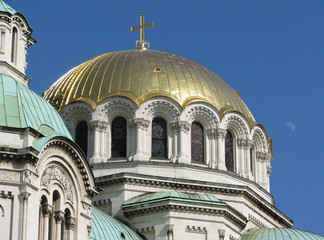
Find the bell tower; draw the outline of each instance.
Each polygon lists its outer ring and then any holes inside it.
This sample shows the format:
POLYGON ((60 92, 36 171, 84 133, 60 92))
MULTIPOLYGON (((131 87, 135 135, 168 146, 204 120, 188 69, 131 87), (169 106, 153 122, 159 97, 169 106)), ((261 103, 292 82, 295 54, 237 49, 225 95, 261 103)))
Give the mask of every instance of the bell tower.
POLYGON ((27 86, 30 79, 25 75, 25 71, 27 67, 26 57, 27 55, 27 48, 37 42, 31 35, 33 30, 30 27, 27 21, 23 15, 17 12, 7 4, 4 1, 0 0, 0 74, 9 75, 23 84, 27 86))

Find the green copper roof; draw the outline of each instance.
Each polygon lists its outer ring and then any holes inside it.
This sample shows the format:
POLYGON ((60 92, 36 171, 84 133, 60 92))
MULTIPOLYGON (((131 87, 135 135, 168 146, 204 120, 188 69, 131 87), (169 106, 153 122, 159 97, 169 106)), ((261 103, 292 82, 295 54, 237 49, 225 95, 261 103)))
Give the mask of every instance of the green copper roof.
POLYGON ((156 202, 166 200, 180 200, 182 201, 200 203, 220 205, 226 206, 227 204, 223 202, 222 202, 212 195, 206 194, 190 193, 186 192, 172 191, 166 191, 168 192, 163 192, 149 193, 137 196, 132 198, 128 200, 123 203, 123 206, 127 206, 141 204, 151 202, 156 202))
POLYGON ((306 231, 296 229, 286 228, 267 228, 265 229, 251 229, 244 233, 240 239, 241 240, 324 240, 324 237, 320 235, 306 231))
POLYGON ((40 150, 45 143, 40 139, 44 137, 48 139, 52 136, 63 136, 72 140, 72 138, 61 118, 54 108, 47 102, 27 87, 23 85, 11 77, 6 75, 0 74, 0 126, 19 128, 32 128, 41 134, 40 138, 32 144, 36 150, 40 150))
POLYGON ((7 12, 13 15, 17 12, 16 11, 3 1, 1 0, 0 1, 0 11, 5 12, 7 12))
POLYGON ((142 238, 135 233, 131 228, 119 221, 115 218, 95 207, 92 207, 92 218, 90 224, 92 228, 88 240, 118 240, 122 239, 129 240, 142 240, 142 238))

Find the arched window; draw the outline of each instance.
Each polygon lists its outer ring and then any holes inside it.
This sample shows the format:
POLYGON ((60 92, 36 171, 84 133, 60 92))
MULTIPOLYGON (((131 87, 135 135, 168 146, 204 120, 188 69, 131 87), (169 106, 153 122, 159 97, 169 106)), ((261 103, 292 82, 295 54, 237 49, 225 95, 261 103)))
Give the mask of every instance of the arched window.
POLYGON ((227 171, 235 172, 234 171, 234 151, 233 142, 233 138, 232 134, 228 131, 226 135, 225 142, 225 163, 227 171))
POLYGON ((166 120, 160 117, 157 117, 153 119, 152 126, 152 157, 163 158, 167 158, 167 125, 166 120))
POLYGON ((204 163, 204 133, 203 126, 198 122, 193 122, 191 128, 191 158, 192 162, 197 163, 204 163))
POLYGON ((88 137, 88 125, 86 121, 82 121, 78 123, 75 130, 75 141, 80 147, 86 156, 87 156, 88 137))
POLYGON ((112 133, 111 150, 111 157, 126 157, 127 134, 127 124, 126 120, 122 117, 118 117, 113 120, 112 125, 112 130, 111 128, 112 133))
POLYGON ((12 61, 15 65, 16 64, 17 58, 17 47, 18 37, 18 33, 17 28, 14 27, 12 33, 12 44, 11 59, 11 63, 12 61))

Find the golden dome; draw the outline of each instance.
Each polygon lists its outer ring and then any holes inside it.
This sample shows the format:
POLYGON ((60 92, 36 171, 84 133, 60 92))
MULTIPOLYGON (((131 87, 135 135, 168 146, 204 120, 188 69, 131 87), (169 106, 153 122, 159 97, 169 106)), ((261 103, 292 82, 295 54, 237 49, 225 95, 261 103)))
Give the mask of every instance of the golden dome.
POLYGON ((231 110, 237 111, 243 114, 251 123, 255 121, 252 114, 237 93, 222 79, 213 72, 196 62, 184 57, 174 54, 166 52, 154 50, 127 50, 108 53, 96 57, 72 69, 52 85, 44 94, 44 98, 52 104, 59 111, 65 106, 72 102, 79 101, 83 101, 88 103, 95 109, 101 102, 109 97, 116 96, 123 96, 131 99, 139 106, 149 98, 157 96, 165 96, 171 98, 180 104, 183 108, 188 104, 194 101, 200 101, 208 103, 215 107, 222 114, 231 110))

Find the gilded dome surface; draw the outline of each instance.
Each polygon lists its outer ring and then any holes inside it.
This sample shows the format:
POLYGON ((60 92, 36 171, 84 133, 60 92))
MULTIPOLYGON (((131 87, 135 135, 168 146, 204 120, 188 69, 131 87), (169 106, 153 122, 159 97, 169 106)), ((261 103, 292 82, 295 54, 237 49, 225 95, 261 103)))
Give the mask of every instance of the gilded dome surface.
POLYGON ((187 58, 174 54, 162 51, 152 50, 126 50, 124 51, 112 52, 100 55, 72 69, 52 85, 44 94, 44 98, 60 111, 63 107, 72 102, 79 101, 83 101, 89 103, 94 109, 105 99, 112 96, 123 96, 132 99, 138 106, 146 100, 152 97, 159 96, 165 96, 171 98, 180 104, 183 108, 188 104, 194 101, 200 101, 208 103, 213 106, 223 115, 225 111, 232 110, 237 111, 243 114, 250 122, 254 122, 253 116, 238 94, 226 82, 213 72, 200 64, 187 58))

